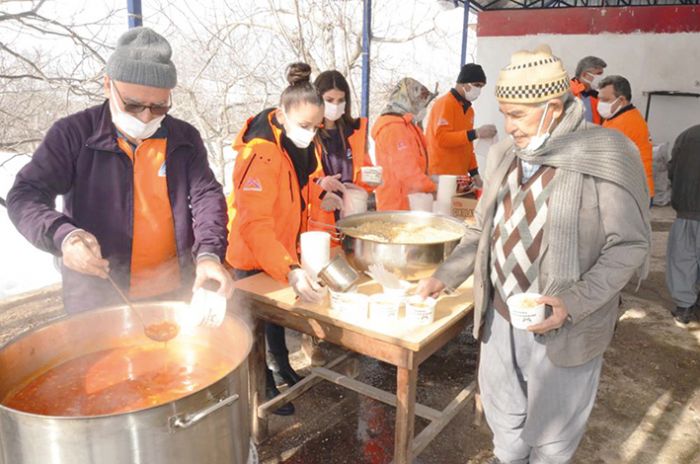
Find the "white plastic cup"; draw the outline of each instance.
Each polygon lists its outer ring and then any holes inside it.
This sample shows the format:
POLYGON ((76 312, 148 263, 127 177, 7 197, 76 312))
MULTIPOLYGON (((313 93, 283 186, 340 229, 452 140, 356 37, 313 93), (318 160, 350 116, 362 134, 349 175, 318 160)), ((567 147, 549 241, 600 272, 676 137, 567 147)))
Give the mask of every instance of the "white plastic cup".
POLYGON ((371 322, 390 323, 397 322, 400 308, 403 302, 403 298, 388 294, 382 293, 370 296, 369 301, 369 315, 371 322))
POLYGON ((433 212, 433 198, 432 194, 426 193, 415 193, 411 194, 408 194, 409 206, 411 211, 420 211, 433 212))
POLYGON ((367 205, 369 196, 368 192, 363 189, 355 188, 347 188, 343 195, 343 207, 341 212, 343 217, 349 216, 355 214, 360 214, 367 211, 367 205))
POLYGON ((327 265, 330 260, 330 234, 326 232, 316 231, 302 233, 300 237, 301 257, 301 263, 302 267, 313 280, 316 281, 320 270, 327 265))
POLYGON ((367 318, 368 312, 369 296, 355 292, 337 292, 330 290, 330 300, 331 302, 329 314, 332 316, 352 321, 361 321, 367 318))
POLYGON ((438 181, 437 198, 437 202, 444 204, 451 204, 452 198, 457 192, 457 175, 440 175, 438 181))
POLYGON ((545 317, 545 305, 536 303, 536 302, 542 295, 535 293, 523 293, 510 296, 506 301, 509 311, 511 324, 516 328, 521 329, 526 329, 530 326, 544 321, 545 317))
POLYGON ((452 214, 452 206, 451 201, 447 203, 442 202, 437 200, 434 204, 433 211, 434 213, 449 216, 453 215, 452 214))
POLYGON ((209 327, 219 327, 223 322, 226 314, 227 302, 226 298, 215 292, 202 288, 198 288, 193 294, 189 310, 185 315, 186 319, 185 324, 192 327, 196 326, 209 327))
POLYGON ((383 184, 383 168, 380 166, 372 166, 368 167, 361 167, 361 176, 362 182, 370 186, 377 186, 383 184))
POLYGON ((407 299, 406 303, 405 320, 412 325, 430 325, 434 320, 437 300, 433 298, 426 298, 425 300, 419 295, 413 295, 407 299))

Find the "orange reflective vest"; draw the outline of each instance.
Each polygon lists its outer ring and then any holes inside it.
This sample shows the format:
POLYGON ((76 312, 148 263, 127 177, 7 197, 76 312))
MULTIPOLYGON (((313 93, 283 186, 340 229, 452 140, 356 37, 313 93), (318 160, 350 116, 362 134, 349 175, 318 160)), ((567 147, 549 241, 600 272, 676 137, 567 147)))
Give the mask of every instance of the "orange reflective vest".
POLYGON ((167 138, 153 138, 142 141, 134 150, 126 139, 118 137, 117 141, 120 148, 132 161, 134 182, 133 205, 133 230, 131 258, 131 270, 129 296, 136 299, 155 296, 176 290, 181 284, 173 215, 169 197, 165 169, 167 138))
POLYGON ((586 86, 575 78, 571 80, 571 91, 574 96, 581 99, 589 99, 590 108, 592 115, 592 122, 599 125, 602 124, 602 118, 598 112, 597 106, 599 100, 597 96, 597 92, 595 92, 595 96, 593 95, 583 95, 586 90, 586 86))
POLYGON ((628 105, 611 118, 603 122, 603 127, 614 129, 618 130, 627 136, 638 148, 645 170, 650 193, 650 197, 654 197, 653 160, 653 148, 647 124, 639 110, 632 105, 628 105))
POLYGON ((282 130, 272 122, 277 110, 271 109, 249 119, 238 135, 233 145, 238 154, 235 162, 233 176, 233 190, 227 199, 229 218, 229 243, 226 255, 226 262, 234 268, 244 270, 261 270, 277 280, 285 282, 291 266, 299 264, 297 247, 299 234, 305 222, 302 198, 308 199, 308 186, 301 189, 291 157, 284 149, 281 143, 282 130), (253 126, 255 131, 248 132, 253 126), (244 142, 244 138, 252 137, 244 142))
MULTIPOLYGON (((334 232, 335 218, 334 212, 324 211, 321 207, 322 197, 324 190, 315 182, 329 173, 324 173, 322 161, 323 152, 320 149, 316 151, 317 155, 317 170, 312 176, 309 185, 308 226, 308 230, 316 230, 334 232)), ((362 183, 361 174, 361 167, 373 166, 367 150, 367 138, 368 122, 366 118, 359 118, 357 126, 347 140, 352 154, 353 168, 353 183, 364 188, 369 192, 374 189, 362 183)))
POLYGON ((474 112, 472 104, 460 102, 453 93, 449 92, 436 100, 430 113, 426 130, 426 138, 429 156, 429 174, 434 175, 446 174, 451 175, 464 175, 477 169, 478 167, 473 145, 468 136, 468 132, 474 130, 474 112))
POLYGON ((435 191, 435 185, 427 174, 428 157, 427 152, 427 145, 422 130, 413 123, 413 115, 408 113, 402 116, 394 114, 386 114, 379 117, 372 128, 372 136, 375 142, 375 148, 377 164, 383 167, 383 184, 376 189, 377 210, 383 211, 390 210, 409 210, 408 195, 412 193, 435 191))

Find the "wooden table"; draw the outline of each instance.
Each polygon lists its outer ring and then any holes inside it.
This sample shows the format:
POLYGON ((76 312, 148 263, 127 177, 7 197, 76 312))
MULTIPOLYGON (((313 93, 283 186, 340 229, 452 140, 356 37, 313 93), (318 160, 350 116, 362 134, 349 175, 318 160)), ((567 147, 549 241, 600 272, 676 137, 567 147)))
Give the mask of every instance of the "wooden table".
MULTIPOLYGON (((268 437, 268 416, 281 405, 293 400, 322 380, 329 381, 388 404, 397 407, 394 460, 395 464, 407 464, 427 446, 467 403, 469 398, 475 392, 475 381, 465 388, 441 411, 416 403, 417 376, 420 364, 460 333, 471 320, 473 306, 471 278, 454 293, 440 297, 437 304, 435 320, 431 325, 417 327, 406 324, 402 319, 387 327, 380 327, 366 319, 353 321, 335 318, 329 312, 330 308, 328 300, 318 306, 299 302, 291 288, 274 280, 265 274, 259 274, 236 282, 235 302, 244 310, 248 309, 254 320, 254 347, 249 359, 250 397, 252 408, 252 435, 257 444, 268 437), (347 355, 335 360, 323 367, 311 368, 311 374, 276 398, 266 401, 265 392, 265 376, 266 351, 264 333, 264 322, 270 322, 305 333, 355 352, 397 366, 397 389, 395 395, 363 383, 332 370, 346 359, 347 355), (415 414, 428 420, 430 424, 414 439, 415 414)), ((380 292, 377 283, 367 282, 359 286, 359 292, 370 294, 380 292)))

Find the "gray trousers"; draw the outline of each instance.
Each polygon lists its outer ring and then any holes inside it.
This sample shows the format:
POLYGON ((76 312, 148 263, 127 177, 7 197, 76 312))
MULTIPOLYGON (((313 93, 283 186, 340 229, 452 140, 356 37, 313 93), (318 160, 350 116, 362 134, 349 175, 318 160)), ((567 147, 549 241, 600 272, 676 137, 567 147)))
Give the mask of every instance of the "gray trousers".
POLYGON ((700 283, 700 221, 676 218, 671 228, 667 246, 667 271, 666 275, 667 285, 675 304, 679 307, 687 308, 693 306, 698 298, 698 287, 700 283))
POLYGON ((581 366, 565 368, 555 366, 546 355, 546 346, 535 339, 532 333, 515 328, 492 308, 486 313, 479 371, 479 381, 485 416, 494 436, 494 453, 499 460, 509 464, 562 464, 570 462, 584 433, 587 421, 594 404, 602 365, 602 355, 581 366))

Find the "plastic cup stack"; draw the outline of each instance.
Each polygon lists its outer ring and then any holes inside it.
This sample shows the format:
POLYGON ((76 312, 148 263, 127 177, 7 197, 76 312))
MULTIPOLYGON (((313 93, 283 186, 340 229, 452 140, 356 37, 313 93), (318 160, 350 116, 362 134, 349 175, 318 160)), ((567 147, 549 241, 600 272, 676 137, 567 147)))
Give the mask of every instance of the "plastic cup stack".
POLYGON ((301 251, 301 263, 302 267, 309 275, 313 280, 317 280, 319 271, 329 263, 330 259, 330 234, 326 232, 313 231, 302 233, 300 237, 301 251))

